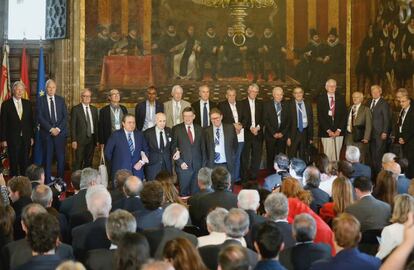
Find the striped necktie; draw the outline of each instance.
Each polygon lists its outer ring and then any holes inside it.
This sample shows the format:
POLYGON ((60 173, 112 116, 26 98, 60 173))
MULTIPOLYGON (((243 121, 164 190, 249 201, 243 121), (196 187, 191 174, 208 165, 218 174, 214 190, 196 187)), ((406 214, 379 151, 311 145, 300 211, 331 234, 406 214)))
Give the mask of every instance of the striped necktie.
POLYGON ((131 155, 132 157, 135 149, 134 148, 134 146, 131 135, 133 133, 129 132, 128 135, 128 142, 129 148, 131 155))

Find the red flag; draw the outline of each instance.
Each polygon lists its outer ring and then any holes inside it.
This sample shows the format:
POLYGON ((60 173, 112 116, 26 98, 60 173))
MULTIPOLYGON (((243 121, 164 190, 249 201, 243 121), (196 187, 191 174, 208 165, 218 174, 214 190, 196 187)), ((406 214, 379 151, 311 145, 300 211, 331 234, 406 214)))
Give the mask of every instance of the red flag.
POLYGON ((28 69, 26 49, 24 46, 22 53, 21 66, 21 73, 20 77, 21 81, 25 84, 26 88, 26 90, 24 93, 23 98, 26 99, 30 99, 30 83, 28 69))
POLYGON ((9 68, 9 64, 8 57, 9 49, 8 45, 5 45, 3 51, 3 59, 1 71, 0 92, 0 107, 2 103, 2 102, 6 100, 10 97, 10 93, 9 68))

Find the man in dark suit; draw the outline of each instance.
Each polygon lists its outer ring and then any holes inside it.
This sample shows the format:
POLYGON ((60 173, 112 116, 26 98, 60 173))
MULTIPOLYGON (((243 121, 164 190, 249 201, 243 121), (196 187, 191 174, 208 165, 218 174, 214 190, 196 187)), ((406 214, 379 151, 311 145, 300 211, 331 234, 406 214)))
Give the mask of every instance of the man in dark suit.
POLYGON ((155 116, 157 113, 164 112, 164 105, 157 100, 157 91, 155 86, 150 86, 147 90, 147 100, 144 101, 136 105, 135 110, 135 116, 137 123, 137 129, 140 131, 144 131, 154 126, 156 121, 156 117, 155 116))
POLYGON ((120 100, 120 92, 116 89, 111 89, 108 94, 108 99, 110 102, 110 104, 105 106, 100 110, 99 115, 99 123, 100 123, 98 131, 98 139, 102 148, 106 143, 110 136, 114 131, 122 128, 122 120, 124 115, 128 113, 127 107, 119 104, 120 100))
POLYGON ((236 133, 234 127, 230 124, 225 124, 221 122, 223 117, 221 112, 218 108, 213 108, 210 112, 210 116, 212 124, 210 127, 204 129, 204 133, 206 150, 206 167, 214 168, 218 166, 222 166, 227 168, 229 172, 234 172, 235 151, 238 145, 236 133))
POLYGON ((45 171, 45 179, 48 184, 51 180, 51 172, 54 155, 57 162, 57 177, 64 178, 65 155, 67 131, 67 126, 68 114, 65 102, 62 97, 55 95, 56 91, 56 83, 50 79, 46 82, 46 95, 41 96, 37 101, 36 108, 37 119, 40 126, 40 136, 43 148, 43 160, 45 171))
POLYGON ((242 114, 241 117, 241 122, 245 131, 245 143, 242 154, 241 167, 241 173, 242 181, 246 181, 252 179, 256 179, 261 162, 263 137, 263 123, 262 119, 263 109, 262 102, 257 99, 257 95, 259 94, 259 85, 253 84, 248 87, 248 97, 240 102, 242 114))
POLYGON ((345 132, 346 124, 346 106, 344 97, 338 93, 336 93, 336 81, 330 78, 325 84, 326 93, 321 94, 318 98, 317 103, 317 107, 319 130, 319 136, 322 142, 324 152, 328 157, 330 161, 334 161, 339 160, 339 157, 345 132))
POLYGON ((92 92, 88 89, 84 89, 81 93, 81 103, 73 107, 71 113, 71 129, 72 147, 75 151, 75 157, 73 163, 72 170, 74 171, 88 167, 91 167, 95 148, 98 142, 98 112, 96 107, 90 104, 92 92))
POLYGON ((267 156, 267 167, 269 172, 273 172, 273 162, 276 154, 282 153, 286 153, 286 141, 288 134, 289 128, 289 124, 288 117, 289 113, 288 108, 286 103, 282 102, 284 93, 282 87, 276 87, 272 89, 273 100, 270 101, 263 104, 263 120, 265 128, 265 137, 267 156))
POLYGON ((371 169, 370 167, 360 162, 360 156, 361 156, 359 148, 355 146, 351 145, 346 147, 345 158, 348 161, 352 164, 352 167, 353 171, 351 176, 352 180, 360 176, 364 176, 369 178, 370 180, 371 178, 371 173, 372 175, 371 169))
POLYGON ((188 107, 183 110, 183 118, 184 122, 175 126, 172 131, 173 137, 172 149, 180 150, 180 156, 176 161, 176 165, 175 169, 177 174, 180 188, 180 196, 186 196, 194 194, 198 191, 196 178, 198 171, 204 164, 205 156, 205 147, 203 129, 198 125, 193 123, 195 116, 193 107, 188 107))
POLYGON ((238 144, 235 156, 234 171, 232 174, 233 178, 236 182, 240 181, 240 162, 242 152, 244 145, 244 130, 242 125, 240 121, 242 113, 241 112, 241 108, 240 103, 236 102, 237 93, 234 88, 229 88, 226 92, 226 100, 220 103, 219 103, 218 107, 223 114, 223 118, 222 122, 227 124, 231 124, 234 126, 237 136, 238 144))
POLYGON ((137 230, 140 231, 150 229, 158 229, 162 227, 162 220, 163 208, 161 207, 164 201, 164 195, 163 188, 160 182, 156 181, 149 181, 144 183, 144 186, 140 194, 140 196, 144 209, 133 213, 137 221, 137 230))
POLYGON ((367 105, 370 109, 372 114, 372 129, 371 136, 369 144, 369 156, 370 160, 369 162, 375 174, 377 174, 381 169, 381 161, 382 157, 386 150, 387 140, 390 134, 391 126, 391 114, 390 107, 386 100, 381 97, 382 91, 381 87, 378 85, 373 85, 371 88, 371 93, 372 99, 368 100, 367 105))
POLYGON ((400 98, 401 111, 398 118, 396 134, 395 139, 397 143, 401 145, 403 156, 405 158, 408 160, 409 167, 406 173, 409 178, 414 177, 414 127, 413 123, 414 119, 414 110, 411 106, 411 100, 408 96, 404 96, 400 98))
POLYGON ((143 188, 142 181, 138 177, 134 176, 129 176, 126 180, 123 189, 125 197, 115 202, 113 202, 111 211, 116 211, 114 210, 120 209, 125 210, 131 213, 136 211, 140 211, 144 209, 144 207, 140 198, 140 193, 143 188))
POLYGON ((147 159, 148 151, 148 145, 142 133, 135 129, 135 117, 130 114, 125 114, 122 120, 122 124, 123 128, 115 131, 108 140, 104 148, 105 154, 105 158, 111 162, 111 173, 112 178, 119 169, 129 169, 133 174, 143 180, 144 178, 143 166, 150 161, 147 159))
POLYGON ((212 186, 211 175, 212 169, 206 167, 202 167, 198 172, 197 176, 197 180, 198 186, 200 191, 189 198, 187 202, 189 209, 190 217, 193 224, 203 224, 202 216, 200 210, 200 203, 205 195, 213 192, 212 186))
POLYGON ((10 99, 2 103, 1 110, 1 117, 0 140, 2 143, 3 147, 7 147, 7 151, 9 159, 10 165, 11 176, 24 175, 27 167, 29 166, 29 157, 30 149, 33 144, 34 132, 34 126, 32 106, 30 101, 22 98, 26 88, 23 82, 18 81, 13 84, 13 98, 10 99))
POLYGON ((319 211, 322 206, 330 201, 330 197, 329 194, 319 188, 320 183, 321 179, 320 178, 320 174, 319 169, 313 166, 308 166, 303 173, 303 181, 305 184, 304 188, 305 190, 309 190, 312 194, 312 200, 310 204, 310 208, 316 213, 319 214, 319 211))
POLYGON ((210 126, 210 113, 211 109, 217 107, 217 104, 209 100, 210 94, 210 90, 208 86, 207 85, 203 85, 199 87, 199 95, 200 99, 197 101, 191 104, 191 105, 194 110, 195 116, 194 123, 201 126, 203 128, 210 126))
POLYGON ((287 141, 287 144, 289 148, 289 157, 298 157, 306 162, 309 160, 310 153, 309 152, 309 147, 313 141, 313 112, 311 104, 308 102, 304 101, 304 92, 302 88, 296 87, 293 91, 294 100, 291 102, 288 114, 291 116, 291 122, 289 126, 290 129, 287 141))

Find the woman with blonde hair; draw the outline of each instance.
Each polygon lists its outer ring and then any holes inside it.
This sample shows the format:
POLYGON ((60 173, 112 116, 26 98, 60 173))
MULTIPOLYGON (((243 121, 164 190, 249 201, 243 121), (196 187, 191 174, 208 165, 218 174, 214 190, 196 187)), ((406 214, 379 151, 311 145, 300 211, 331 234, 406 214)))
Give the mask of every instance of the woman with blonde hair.
POLYGON ((383 259, 387 256, 397 247, 402 243, 403 239, 404 223, 407 221, 409 213, 414 211, 414 198, 407 194, 401 194, 394 197, 394 207, 392 216, 390 220, 392 224, 387 226, 383 228, 381 235, 381 240, 378 253, 376 255, 377 258, 383 259))
POLYGON ((280 191, 281 192, 285 194, 287 198, 296 198, 303 202, 304 203, 309 206, 312 200, 312 195, 310 191, 304 190, 302 186, 298 180, 292 177, 286 177, 283 181, 281 186, 280 191))
POLYGON ((179 196, 179 193, 176 187, 175 188, 176 179, 175 177, 169 174, 170 173, 166 171, 162 171, 157 175, 155 180, 159 181, 161 183, 164 193, 164 197, 163 208, 165 208, 171 204, 174 203, 178 203, 184 205, 186 205, 179 196))
POLYGON ((353 189, 352 185, 350 181, 344 177, 337 177, 334 181, 332 187, 332 202, 325 203, 320 210, 319 214, 326 223, 330 225, 335 217, 344 212, 346 207, 347 207, 353 203, 353 189))

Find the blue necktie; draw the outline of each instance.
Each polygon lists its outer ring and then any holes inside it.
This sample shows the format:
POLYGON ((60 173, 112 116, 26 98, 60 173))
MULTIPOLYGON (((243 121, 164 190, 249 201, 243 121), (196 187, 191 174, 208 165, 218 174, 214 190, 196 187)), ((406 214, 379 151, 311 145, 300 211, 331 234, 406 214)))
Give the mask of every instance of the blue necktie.
POLYGON ((51 119, 53 124, 56 124, 57 120, 56 122, 56 115, 54 102, 52 97, 50 97, 50 101, 51 113, 51 119))
POLYGON ((298 103, 299 108, 298 113, 298 128, 300 132, 303 132, 303 123, 302 108, 302 103, 298 103))
POLYGON ((208 126, 208 115, 207 106, 207 102, 204 103, 203 114, 203 119, 202 126, 203 128, 208 126))
MULTIPOLYGON (((216 146, 218 146, 220 143, 220 130, 218 127, 216 130, 216 136, 214 141, 216 146)), ((215 162, 217 163, 220 159, 220 154, 219 152, 215 152, 214 159, 215 162)))
POLYGON ((130 151, 132 157, 135 149, 134 148, 133 140, 132 142, 131 132, 129 132, 128 135, 128 140, 129 149, 130 151))

